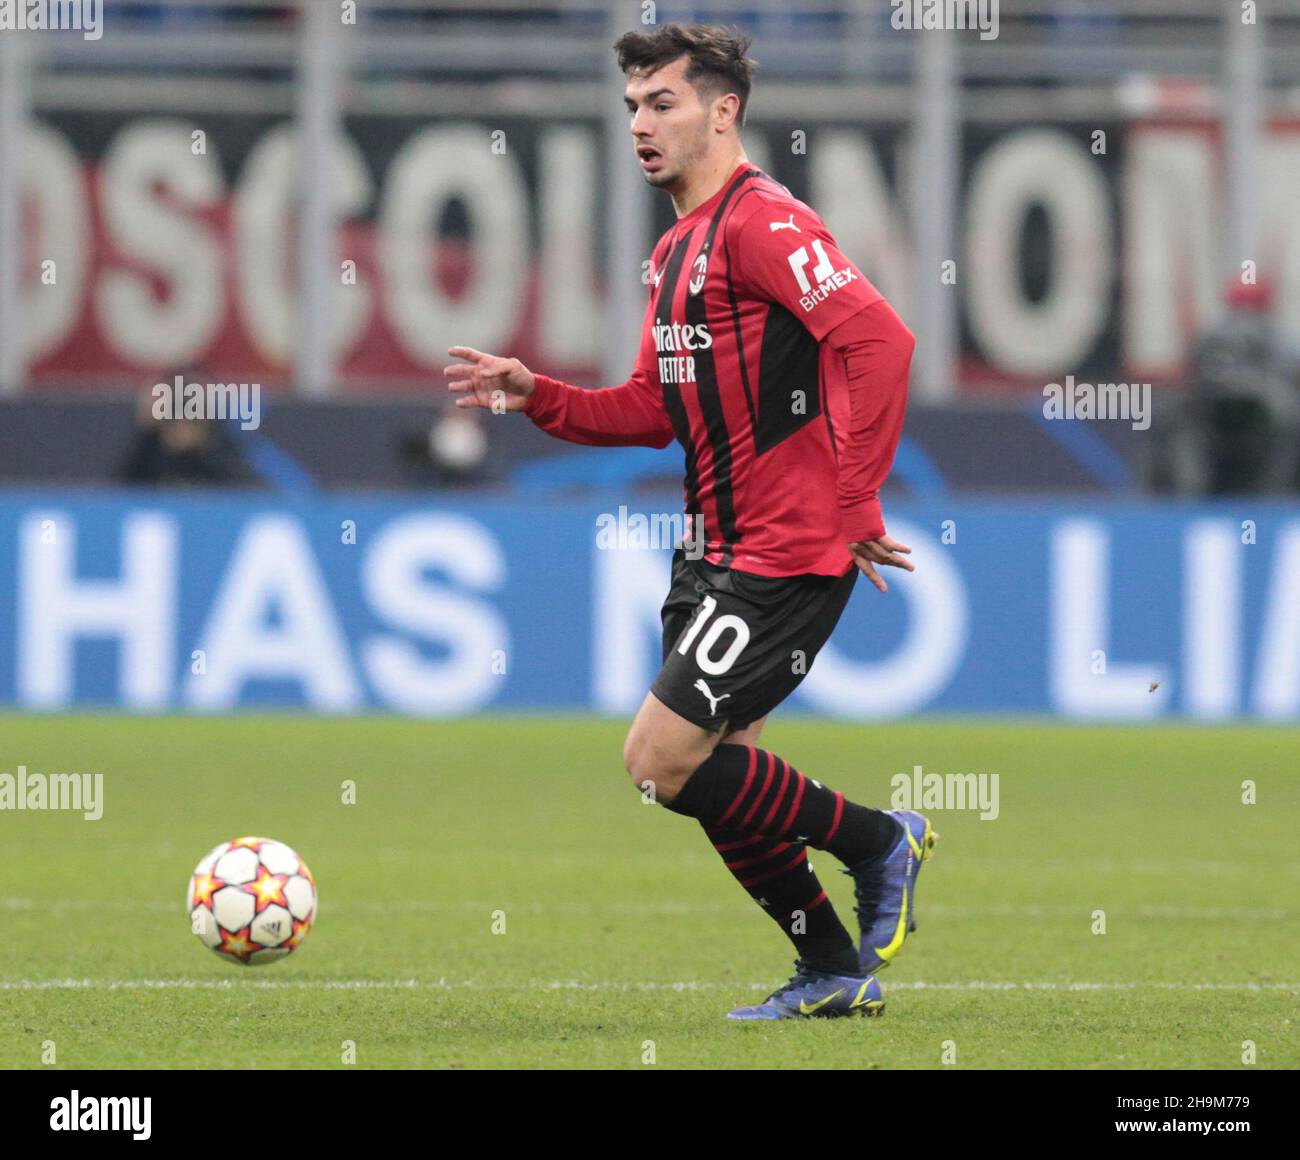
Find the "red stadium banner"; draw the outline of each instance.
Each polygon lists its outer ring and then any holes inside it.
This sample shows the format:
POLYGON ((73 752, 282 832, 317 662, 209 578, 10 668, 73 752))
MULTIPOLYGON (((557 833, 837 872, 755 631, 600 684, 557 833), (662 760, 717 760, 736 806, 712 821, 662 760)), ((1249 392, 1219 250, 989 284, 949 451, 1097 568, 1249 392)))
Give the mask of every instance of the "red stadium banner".
MULTIPOLYGON (((292 380, 296 325, 295 138, 291 121, 269 115, 226 112, 193 116, 39 110, 25 145, 24 327, 31 389, 138 386, 196 367, 223 378, 283 387, 292 380)), ((605 150, 599 121, 495 117, 489 122, 366 114, 348 117, 333 150, 330 194, 340 223, 332 329, 342 391, 420 390, 436 377, 452 341, 505 351, 573 381, 597 382, 601 358, 605 150)), ((952 284, 960 303, 962 389, 1040 389, 1067 372, 1083 378, 1130 375, 1177 382, 1196 335, 1215 319, 1223 298, 1220 145, 1208 122, 966 126, 952 284)), ((907 317, 915 294, 913 195, 906 182, 909 134, 898 124, 797 126, 767 121, 748 130, 752 158, 819 210, 850 255, 907 317)), ((1262 251, 1254 275, 1274 287, 1276 317, 1300 336, 1300 204, 1290 194, 1300 183, 1300 121, 1272 124, 1263 149, 1262 251)), ((671 220, 667 198, 655 197, 655 235, 671 220)))

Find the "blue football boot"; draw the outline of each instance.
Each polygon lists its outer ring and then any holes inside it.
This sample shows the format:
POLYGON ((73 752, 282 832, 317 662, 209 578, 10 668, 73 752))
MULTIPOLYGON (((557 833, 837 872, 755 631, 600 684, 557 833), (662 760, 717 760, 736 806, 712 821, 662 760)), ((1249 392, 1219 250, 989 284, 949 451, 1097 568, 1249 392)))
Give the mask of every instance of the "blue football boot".
POLYGON ((802 961, 796 960, 796 975, 760 1004, 742 1007, 729 1012, 727 1019, 746 1021, 767 1021, 784 1019, 841 1017, 854 1015, 877 1016, 883 1013, 884 1005, 880 984, 874 976, 862 977, 830 975, 809 970, 802 961))
POLYGON ((854 880, 857 915, 860 923, 859 966, 864 973, 872 973, 888 965, 901 950, 907 934, 915 930, 915 884, 922 864, 931 858, 938 837, 927 818, 914 811, 887 811, 899 824, 900 833, 894 846, 884 855, 845 870, 854 880))

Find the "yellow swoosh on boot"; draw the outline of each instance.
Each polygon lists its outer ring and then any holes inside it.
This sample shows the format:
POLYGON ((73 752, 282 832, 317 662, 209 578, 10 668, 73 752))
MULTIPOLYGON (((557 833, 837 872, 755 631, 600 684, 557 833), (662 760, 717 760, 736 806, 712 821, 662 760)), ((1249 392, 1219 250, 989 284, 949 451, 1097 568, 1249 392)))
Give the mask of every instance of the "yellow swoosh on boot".
POLYGON ((841 989, 814 1004, 809 1005, 803 1000, 800 1001, 800 1010, 801 1014, 806 1015, 812 1014, 845 992, 842 987, 841 989))
POLYGON ((849 1006, 853 1009, 863 1005, 867 1001, 866 997, 866 993, 871 981, 869 978, 859 990, 853 1001, 849 1006))
POLYGON ((882 948, 873 948, 876 954, 882 959, 888 961, 896 954, 901 947, 905 938, 908 918, 909 903, 907 887, 905 883, 899 920, 893 937, 887 946, 882 948))

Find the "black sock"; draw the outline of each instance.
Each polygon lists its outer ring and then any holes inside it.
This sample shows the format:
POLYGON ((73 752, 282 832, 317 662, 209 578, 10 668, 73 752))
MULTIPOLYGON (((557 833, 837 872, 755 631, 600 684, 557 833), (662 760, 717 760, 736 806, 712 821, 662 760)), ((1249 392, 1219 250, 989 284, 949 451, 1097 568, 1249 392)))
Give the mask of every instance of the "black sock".
POLYGON ((754 747, 722 743, 696 770, 667 808, 717 828, 801 842, 828 851, 849 866, 884 854, 898 841, 899 824, 885 812, 858 805, 800 773, 774 754, 754 747))
POLYGON ((794 945, 800 958, 809 968, 830 974, 859 975, 857 949, 810 865, 804 844, 756 834, 747 835, 701 823, 712 844, 743 889, 774 919, 794 945))

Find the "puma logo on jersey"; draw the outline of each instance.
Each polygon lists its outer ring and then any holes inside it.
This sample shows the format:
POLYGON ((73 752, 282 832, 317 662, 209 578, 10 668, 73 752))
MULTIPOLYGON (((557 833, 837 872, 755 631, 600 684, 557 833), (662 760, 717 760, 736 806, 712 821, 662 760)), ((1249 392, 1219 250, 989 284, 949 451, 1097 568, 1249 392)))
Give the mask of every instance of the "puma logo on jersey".
POLYGON ((730 694, 723 694, 715 698, 703 678, 699 678, 695 683, 693 687, 704 695, 710 701, 710 715, 716 715, 717 711, 717 706, 721 700, 730 697, 730 694))
POLYGON ((793 215, 792 212, 788 222, 773 222, 769 223, 769 227, 772 232, 776 232, 785 229, 789 229, 799 233, 803 232, 799 228, 793 221, 793 215))

